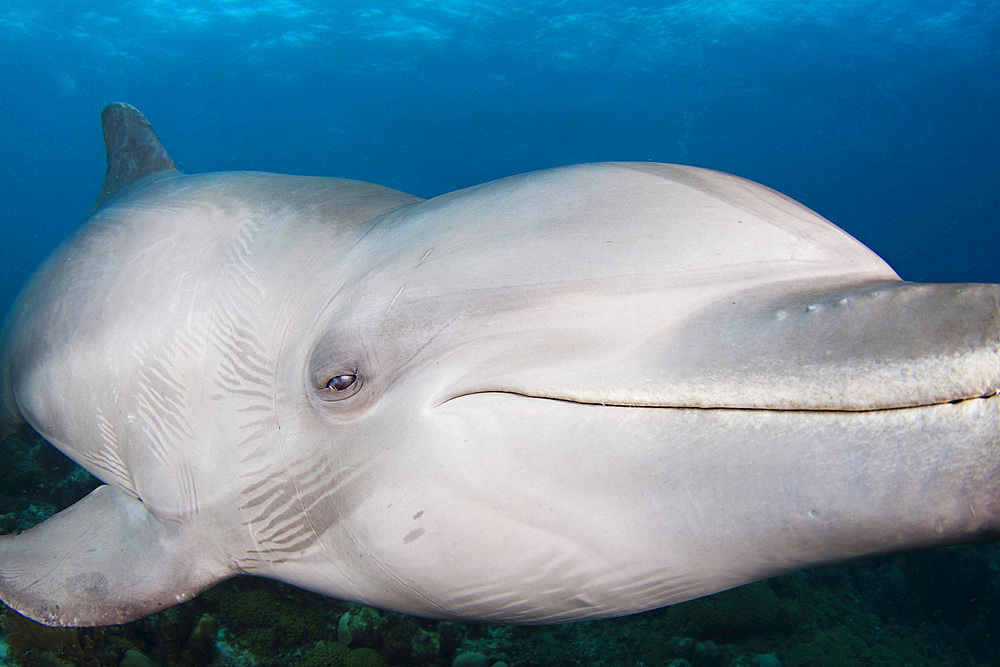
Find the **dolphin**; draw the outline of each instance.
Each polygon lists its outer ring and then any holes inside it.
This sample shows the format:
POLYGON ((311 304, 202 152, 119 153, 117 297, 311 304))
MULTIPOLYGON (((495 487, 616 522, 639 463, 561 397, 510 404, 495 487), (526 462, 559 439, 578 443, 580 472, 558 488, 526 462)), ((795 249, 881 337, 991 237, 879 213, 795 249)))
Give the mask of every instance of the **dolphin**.
POLYGON ((29 531, 0 538, 0 599, 31 619, 55 626, 115 625, 163 610, 237 574, 270 577, 325 595, 421 616, 517 623, 547 623, 622 615, 667 605, 793 570, 896 550, 996 538, 1000 519, 1000 289, 997 285, 904 283, 875 253, 817 214, 773 190, 735 176, 699 168, 653 163, 584 164, 511 177, 426 200, 385 187, 351 180, 244 172, 181 174, 142 113, 122 103, 102 112, 108 164, 103 190, 88 221, 36 271, 7 318, 0 345, 0 415, 7 431, 25 423, 105 484, 29 531))

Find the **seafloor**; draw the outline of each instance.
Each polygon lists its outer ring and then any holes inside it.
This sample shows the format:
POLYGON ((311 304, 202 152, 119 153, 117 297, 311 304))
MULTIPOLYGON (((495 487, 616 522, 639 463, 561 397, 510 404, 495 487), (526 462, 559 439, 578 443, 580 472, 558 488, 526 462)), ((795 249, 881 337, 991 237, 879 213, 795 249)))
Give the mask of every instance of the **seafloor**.
MULTIPOLYGON (((48 629, 7 610, 0 619, 5 646, 4 664, 33 666, 260 665, 315 667, 330 665, 459 665, 463 667, 593 665, 795 666, 1000 665, 1000 573, 1000 544, 979 544, 878 558, 784 576, 679 605, 622 619, 537 627, 518 627, 423 620, 320 597, 271 581, 246 577, 227 581, 191 601, 144 620, 117 627, 86 629, 48 629)), ((4 534, 24 529, 81 497, 98 482, 31 432, 23 432, 0 444, 0 460, 5 461, 0 486, 0 528, 4 534)))

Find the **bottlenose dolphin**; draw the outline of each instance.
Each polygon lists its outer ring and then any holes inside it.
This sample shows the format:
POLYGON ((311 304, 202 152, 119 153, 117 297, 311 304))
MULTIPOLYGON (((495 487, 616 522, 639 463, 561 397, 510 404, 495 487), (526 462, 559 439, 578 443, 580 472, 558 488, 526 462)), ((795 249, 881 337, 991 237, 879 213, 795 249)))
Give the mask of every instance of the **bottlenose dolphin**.
POLYGON ((182 175, 138 110, 116 103, 102 113, 109 161, 105 186, 88 221, 32 276, 5 324, 1 354, 0 412, 8 429, 23 421, 105 483, 76 504, 22 534, 0 538, 0 597, 14 609, 45 624, 75 626, 123 623, 169 607, 237 573, 270 577, 326 595, 428 617, 535 623, 615 616, 659 607, 789 571, 875 553, 996 537, 1000 512, 999 288, 995 285, 910 284, 855 239, 798 203, 751 181, 699 168, 647 163, 587 164, 515 176, 427 200, 358 181, 243 172, 182 175))

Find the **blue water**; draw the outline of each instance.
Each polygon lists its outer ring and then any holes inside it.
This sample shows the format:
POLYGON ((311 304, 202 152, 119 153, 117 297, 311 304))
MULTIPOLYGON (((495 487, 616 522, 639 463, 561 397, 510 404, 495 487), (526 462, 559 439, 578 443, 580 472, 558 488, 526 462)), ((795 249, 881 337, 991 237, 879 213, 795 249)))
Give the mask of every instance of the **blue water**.
POLYGON ((282 0, 104 1, 8 0, 0 5, 0 182, 4 183, 0 219, 0 310, 5 310, 30 270, 79 223, 95 199, 104 171, 98 114, 102 104, 123 99, 145 111, 181 168, 190 172, 243 168, 367 179, 425 196, 526 170, 591 160, 654 160, 712 167, 753 178, 805 202, 870 245, 909 280, 1000 281, 1000 265, 994 260, 1000 225, 1000 2, 845 0, 835 2, 754 2, 699 0, 664 2, 489 0, 404 1, 379 4, 282 0))
POLYGON ((106 102, 127 101, 146 113, 182 171, 245 169, 357 178, 428 196, 510 174, 563 164, 601 160, 650 160, 712 167, 758 180, 812 207, 872 247, 907 280, 1000 282, 1000 59, 1000 2, 943 0, 732 1, 622 2, 614 0, 413 0, 381 3, 274 0, 2 1, 0 11, 0 312, 5 312, 31 270, 81 222, 100 190, 105 165, 98 113, 106 102))

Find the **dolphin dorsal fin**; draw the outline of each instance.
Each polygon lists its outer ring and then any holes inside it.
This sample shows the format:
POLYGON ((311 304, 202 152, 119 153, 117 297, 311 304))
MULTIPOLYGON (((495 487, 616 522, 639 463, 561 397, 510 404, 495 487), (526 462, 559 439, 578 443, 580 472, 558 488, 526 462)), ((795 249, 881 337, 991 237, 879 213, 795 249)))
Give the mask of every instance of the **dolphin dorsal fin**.
POLYGON ((107 167, 103 187, 93 209, 95 211, 103 207, 118 193, 132 183, 151 174, 163 172, 177 172, 177 168, 144 115, 134 107, 123 103, 111 103, 102 110, 102 123, 107 155, 107 167))

